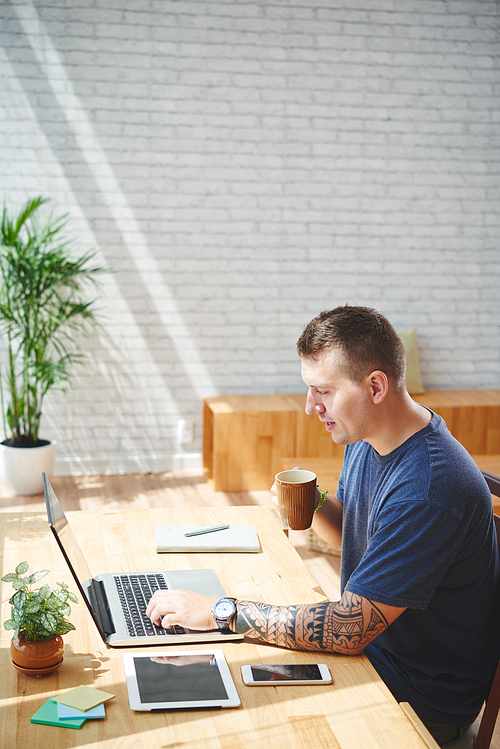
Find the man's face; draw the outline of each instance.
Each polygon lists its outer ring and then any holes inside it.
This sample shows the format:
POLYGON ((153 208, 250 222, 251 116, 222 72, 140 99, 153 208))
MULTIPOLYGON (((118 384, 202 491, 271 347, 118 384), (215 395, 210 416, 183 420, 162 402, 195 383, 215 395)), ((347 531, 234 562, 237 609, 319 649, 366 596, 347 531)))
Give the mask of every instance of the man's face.
POLYGON ((368 418, 371 404, 370 391, 366 379, 361 383, 357 383, 350 379, 343 364, 343 355, 337 348, 321 353, 316 358, 302 357, 301 364, 301 376, 308 388, 305 412, 310 415, 317 414, 336 444, 350 444, 369 437, 369 423, 368 418))

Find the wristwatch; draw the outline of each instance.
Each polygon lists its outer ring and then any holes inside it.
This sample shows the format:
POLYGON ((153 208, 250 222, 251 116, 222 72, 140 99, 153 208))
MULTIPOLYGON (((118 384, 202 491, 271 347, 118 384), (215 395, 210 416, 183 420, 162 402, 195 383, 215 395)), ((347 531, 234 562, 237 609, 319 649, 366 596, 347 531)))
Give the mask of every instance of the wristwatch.
POLYGON ((218 627, 222 631, 229 631, 231 622, 236 615, 237 611, 235 598, 223 597, 215 604, 212 610, 212 614, 218 627))

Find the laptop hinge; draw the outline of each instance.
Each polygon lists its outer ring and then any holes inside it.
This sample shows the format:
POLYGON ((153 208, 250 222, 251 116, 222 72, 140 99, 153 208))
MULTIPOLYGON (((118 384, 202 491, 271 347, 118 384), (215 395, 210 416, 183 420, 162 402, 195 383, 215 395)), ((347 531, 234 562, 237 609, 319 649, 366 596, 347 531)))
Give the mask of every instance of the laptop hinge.
POLYGON ((89 583, 88 591, 89 599, 95 614, 101 626, 102 631, 108 636, 115 633, 115 629, 103 582, 93 579, 89 583))

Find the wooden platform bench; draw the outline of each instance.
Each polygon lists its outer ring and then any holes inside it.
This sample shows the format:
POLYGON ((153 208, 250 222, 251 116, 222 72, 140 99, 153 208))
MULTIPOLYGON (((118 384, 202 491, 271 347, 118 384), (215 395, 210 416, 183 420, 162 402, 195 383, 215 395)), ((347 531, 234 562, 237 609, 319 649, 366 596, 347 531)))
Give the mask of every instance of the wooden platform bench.
MULTIPOLYGON (((203 464, 205 473, 216 491, 238 491, 267 489, 272 485, 275 475, 282 467, 284 458, 342 458, 344 448, 334 444, 330 435, 316 417, 305 415, 305 393, 291 394, 211 396, 203 400, 203 464)), ((500 456, 500 390, 475 390, 431 390, 414 398, 443 417, 452 433, 473 456, 500 456)))

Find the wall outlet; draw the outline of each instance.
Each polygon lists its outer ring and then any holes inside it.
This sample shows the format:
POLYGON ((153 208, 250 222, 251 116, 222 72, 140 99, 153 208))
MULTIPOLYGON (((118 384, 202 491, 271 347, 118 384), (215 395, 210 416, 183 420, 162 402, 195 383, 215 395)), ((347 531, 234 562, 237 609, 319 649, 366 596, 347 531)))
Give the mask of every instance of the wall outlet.
POLYGON ((195 422, 188 420, 181 419, 178 421, 177 434, 177 439, 178 445, 184 445, 193 444, 195 437, 195 422))

